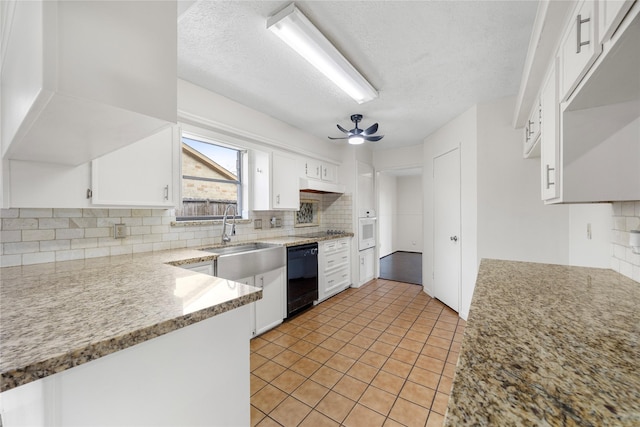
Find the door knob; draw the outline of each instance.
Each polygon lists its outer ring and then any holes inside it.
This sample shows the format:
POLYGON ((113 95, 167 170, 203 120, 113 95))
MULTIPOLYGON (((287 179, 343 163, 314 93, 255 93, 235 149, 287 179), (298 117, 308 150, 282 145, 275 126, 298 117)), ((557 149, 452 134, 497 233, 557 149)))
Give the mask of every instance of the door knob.
POLYGON ((457 236, 451 236, 450 239, 452 241, 457 242, 458 238, 457 236))

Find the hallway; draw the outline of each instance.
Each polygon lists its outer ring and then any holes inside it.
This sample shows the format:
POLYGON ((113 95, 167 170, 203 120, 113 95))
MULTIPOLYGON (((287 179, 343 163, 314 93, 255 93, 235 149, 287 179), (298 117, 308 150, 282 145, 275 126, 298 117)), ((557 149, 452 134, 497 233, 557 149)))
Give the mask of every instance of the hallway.
POLYGON ((418 285, 422 285, 422 254, 415 252, 397 251, 380 259, 380 279, 390 280, 418 285))

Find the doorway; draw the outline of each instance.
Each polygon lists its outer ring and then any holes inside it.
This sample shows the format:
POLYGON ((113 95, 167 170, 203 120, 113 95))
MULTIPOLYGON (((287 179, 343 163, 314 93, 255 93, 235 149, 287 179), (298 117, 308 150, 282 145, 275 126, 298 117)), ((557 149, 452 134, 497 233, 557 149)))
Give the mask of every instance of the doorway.
POLYGON ((422 168, 413 168, 397 169, 382 171, 377 174, 379 243, 379 277, 384 279, 422 285, 423 220, 423 199, 422 168))
POLYGON ((396 281, 419 285, 422 285, 422 253, 401 251, 397 251, 380 258, 380 272, 379 277, 383 279, 396 281))
POLYGON ((433 159, 434 161, 434 235, 434 296, 455 311, 459 313, 461 263, 460 208, 461 181, 460 176, 460 150, 457 148, 433 159))

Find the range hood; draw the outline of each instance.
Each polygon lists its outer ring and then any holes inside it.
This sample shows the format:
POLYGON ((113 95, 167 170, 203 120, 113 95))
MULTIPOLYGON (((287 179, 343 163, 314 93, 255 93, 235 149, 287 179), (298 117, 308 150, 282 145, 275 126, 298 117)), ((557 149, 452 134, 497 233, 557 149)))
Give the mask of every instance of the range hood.
POLYGON ((299 179, 300 187, 300 191, 306 192, 319 193, 334 193, 343 194, 345 191, 345 186, 343 185, 317 180, 315 179, 301 178, 299 179))

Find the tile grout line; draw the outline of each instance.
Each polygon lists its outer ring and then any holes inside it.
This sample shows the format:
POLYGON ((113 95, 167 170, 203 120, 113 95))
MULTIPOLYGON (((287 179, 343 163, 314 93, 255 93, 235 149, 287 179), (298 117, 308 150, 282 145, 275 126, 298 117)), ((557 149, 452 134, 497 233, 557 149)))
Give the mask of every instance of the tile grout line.
MULTIPOLYGON (((274 358, 286 350, 293 351, 302 358, 307 358, 319 364, 319 367, 312 372, 309 376, 304 375, 304 381, 309 380, 328 389, 329 392, 333 392, 351 401, 355 404, 346 415, 343 421, 346 420, 358 404, 388 419, 390 413, 385 415, 359 402, 364 394, 364 391, 355 401, 349 397, 344 395, 333 389, 344 377, 350 377, 366 384, 365 392, 370 387, 384 391, 373 384, 373 380, 382 372, 392 375, 402 380, 402 384, 399 391, 395 395, 394 403, 392 404, 390 410, 394 407, 401 393, 408 381, 408 377, 414 369, 419 358, 424 355, 423 351, 441 318, 444 309, 442 305, 437 312, 437 315, 434 320, 431 316, 436 314, 434 311, 427 311, 429 305, 433 299, 429 297, 428 301, 420 303, 416 305, 415 300, 420 294, 415 292, 407 293, 406 289, 399 293, 388 290, 381 295, 378 291, 385 283, 366 293, 362 300, 370 298, 374 295, 376 296, 368 306, 359 308, 357 312, 346 319, 342 315, 348 311, 351 307, 343 305, 357 292, 352 292, 337 299, 333 305, 322 310, 310 317, 308 311, 306 318, 299 317, 302 321, 296 323, 292 329, 282 332, 277 337, 263 338, 266 343, 251 351, 263 357, 260 353, 257 353, 259 349, 269 344, 277 345, 282 348, 278 353, 272 356, 270 360, 274 358), (345 373, 326 364, 336 353, 355 361, 351 366, 360 363, 376 369, 373 378, 366 382, 347 373, 352 367, 346 368, 345 373), (429 333, 419 330, 419 332, 427 334, 424 341, 420 341, 421 344, 420 351, 417 352, 412 349, 404 348, 400 344, 406 339, 418 342, 406 336, 415 326, 424 313, 429 313, 430 317, 423 317, 426 319, 433 320, 433 325, 429 326, 429 333), (417 354, 416 359, 411 362, 409 373, 403 378, 395 374, 382 369, 386 362, 392 360, 403 363, 408 363, 403 360, 391 356, 399 349, 417 354), (315 319, 323 315, 329 318, 328 323, 332 320, 339 319, 344 324, 328 335, 303 325, 313 321, 321 323, 315 319), (341 373, 340 379, 333 384, 331 389, 311 378, 323 366, 341 373), (295 350, 290 350, 291 345, 287 347, 282 346, 274 342, 285 335, 296 339, 296 342, 304 341, 315 347, 304 354, 299 353, 295 350), (386 332, 399 338, 396 344, 393 345, 383 341, 379 341, 390 346, 392 349, 388 356, 370 349, 379 339, 386 332), (372 341, 367 348, 350 342, 355 338, 366 328, 375 330, 377 334, 377 338, 372 341), (379 367, 370 364, 360 359, 368 352, 373 352, 386 358, 384 363, 379 367), (308 356, 309 353, 319 347, 331 352, 333 355, 321 362, 308 356), (387 298, 391 301, 382 301, 386 304, 386 308, 376 316, 370 315, 363 316, 371 307, 387 298), (352 345, 363 352, 355 359, 338 352, 348 345, 352 345), (386 329, 382 330, 370 325, 375 321, 383 323, 377 319, 383 315, 393 318, 387 324, 386 329), (323 347, 321 344, 330 338, 341 341, 342 345, 334 350, 323 347), (304 339, 314 332, 316 332, 326 337, 325 339, 317 343, 304 339), (309 332, 299 338, 298 336, 288 334, 287 332, 301 327, 309 332), (346 342, 333 336, 340 331, 344 331, 352 335, 346 342), (401 335, 397 335, 389 330, 392 326, 403 331, 401 335), (391 310, 396 312, 393 317, 386 311, 393 305, 397 306, 391 310), (409 325, 398 326, 398 323, 394 324, 398 320, 409 323, 409 325), (354 327, 348 329, 345 327, 355 324, 360 328, 354 327), (413 311, 407 315, 406 310, 413 311), (330 310, 332 315, 326 315, 330 310), (359 321, 353 322, 355 319, 362 319, 359 321), (358 328, 358 332, 351 331, 358 328), (407 317, 412 318, 412 320, 407 320, 407 317), (418 305, 420 309, 416 308, 418 305)), ((449 345, 445 359, 439 373, 439 380, 428 408, 420 404, 415 404, 428 411, 427 417, 429 417, 438 392, 438 388, 443 377, 449 355, 451 351, 459 323, 457 320, 453 331, 450 331, 452 336, 449 340, 449 345)), ((274 385, 270 385, 311 409, 311 410, 302 420, 306 419, 316 408, 323 398, 312 407, 296 398, 292 394, 302 386, 303 382, 289 393, 281 389, 274 385)), ((294 365, 292 364, 288 367, 273 361, 272 362, 285 370, 270 381, 266 381, 264 385, 253 393, 257 393, 285 372, 289 370, 300 375, 301 374, 289 368, 294 365)), ((269 415, 273 413, 281 403, 279 403, 266 414, 264 414, 274 421, 269 415)), ((254 370, 266 363, 265 362, 255 368, 254 370)), ((264 413, 261 409, 255 408, 262 413, 264 413)), ((430 372, 434 372, 429 369, 424 369, 430 372)), ((434 336, 441 339, 444 338, 434 336)), ((257 374, 253 374, 260 378, 257 374)))

